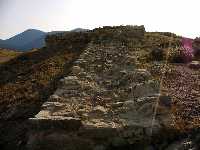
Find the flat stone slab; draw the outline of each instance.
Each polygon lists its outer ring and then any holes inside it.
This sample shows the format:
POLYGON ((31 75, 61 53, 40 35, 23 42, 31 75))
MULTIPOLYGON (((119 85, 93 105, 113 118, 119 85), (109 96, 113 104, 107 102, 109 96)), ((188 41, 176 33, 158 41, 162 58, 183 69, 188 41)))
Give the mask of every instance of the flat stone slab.
POLYGON ((51 118, 29 118, 29 123, 32 129, 36 130, 40 130, 41 128, 41 130, 56 129, 73 130, 78 130, 82 125, 81 120, 76 118, 68 117, 53 117, 51 118))

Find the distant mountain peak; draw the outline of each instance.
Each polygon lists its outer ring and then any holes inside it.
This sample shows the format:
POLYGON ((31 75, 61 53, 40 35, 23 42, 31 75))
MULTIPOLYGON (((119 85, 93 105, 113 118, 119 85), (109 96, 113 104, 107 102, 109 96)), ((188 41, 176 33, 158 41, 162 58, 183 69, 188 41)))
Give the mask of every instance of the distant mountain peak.
POLYGON ((73 32, 84 32, 89 31, 89 29, 77 28, 74 29, 70 31, 73 32))
POLYGON ((28 32, 41 32, 45 33, 43 31, 36 29, 28 29, 23 32, 21 33, 28 32))
POLYGON ((43 38, 44 39, 46 35, 46 32, 40 31, 42 30, 32 29, 28 29, 24 31, 6 40, 0 40, 0 48, 4 48, 18 50, 23 50, 21 51, 29 50, 33 48, 39 48, 43 46, 44 46, 43 38), (33 44, 31 43, 35 41, 39 41, 38 45, 37 43, 35 43, 33 44), (40 39, 42 40, 37 40, 40 39))

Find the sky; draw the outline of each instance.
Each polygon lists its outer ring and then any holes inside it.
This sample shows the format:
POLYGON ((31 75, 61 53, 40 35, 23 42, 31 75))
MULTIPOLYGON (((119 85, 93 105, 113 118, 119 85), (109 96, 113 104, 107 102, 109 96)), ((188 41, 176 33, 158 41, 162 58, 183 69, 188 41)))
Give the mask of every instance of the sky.
POLYGON ((0 26, 0 39, 6 39, 15 35, 28 29, 38 29, 46 32, 55 31, 65 31, 80 27, 90 29, 107 25, 145 25, 146 31, 155 31, 172 32, 187 37, 194 38, 200 36, 200 29, 199 12, 200 0, 0 0, 0 17, 1 21, 0 26))

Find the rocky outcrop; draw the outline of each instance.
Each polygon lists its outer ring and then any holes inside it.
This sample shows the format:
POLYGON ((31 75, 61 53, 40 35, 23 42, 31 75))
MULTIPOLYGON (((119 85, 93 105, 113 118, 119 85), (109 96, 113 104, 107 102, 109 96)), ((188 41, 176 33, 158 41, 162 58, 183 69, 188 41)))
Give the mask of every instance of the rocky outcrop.
POLYGON ((46 149, 55 149, 55 147, 60 150, 68 149, 73 150, 77 150, 90 149, 95 150, 125 147, 127 146, 140 144, 138 145, 138 149, 152 148, 147 144, 141 144, 148 142, 151 137, 151 133, 155 134, 164 127, 170 128, 170 109, 169 105, 165 105, 159 106, 159 111, 155 115, 154 111, 159 95, 159 82, 152 79, 151 75, 146 69, 137 69, 136 64, 136 60, 134 51, 118 43, 114 43, 104 45, 91 43, 74 63, 70 75, 60 80, 60 86, 49 99, 48 101, 44 103, 40 112, 32 119, 31 117, 30 121, 33 126, 28 138, 27 148, 31 150, 46 149))

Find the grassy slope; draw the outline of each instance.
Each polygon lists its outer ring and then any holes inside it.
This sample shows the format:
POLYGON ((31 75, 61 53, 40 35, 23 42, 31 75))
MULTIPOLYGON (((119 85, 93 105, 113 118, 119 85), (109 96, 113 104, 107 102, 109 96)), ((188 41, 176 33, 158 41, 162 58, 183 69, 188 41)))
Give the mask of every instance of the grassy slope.
POLYGON ((10 50, 2 49, 0 47, 0 64, 10 60, 11 59, 16 57, 17 56, 21 54, 21 52, 18 52, 10 50))
POLYGON ((24 119, 32 116, 39 111, 41 105, 56 88, 59 80, 64 74, 67 74, 73 61, 79 55, 81 50, 88 44, 83 42, 81 45, 77 44, 73 46, 67 45, 61 49, 55 49, 43 48, 37 51, 28 52, 21 55, 5 63, 0 66, 0 110, 0 119, 6 120, 9 119, 15 120, 16 119, 24 119))

